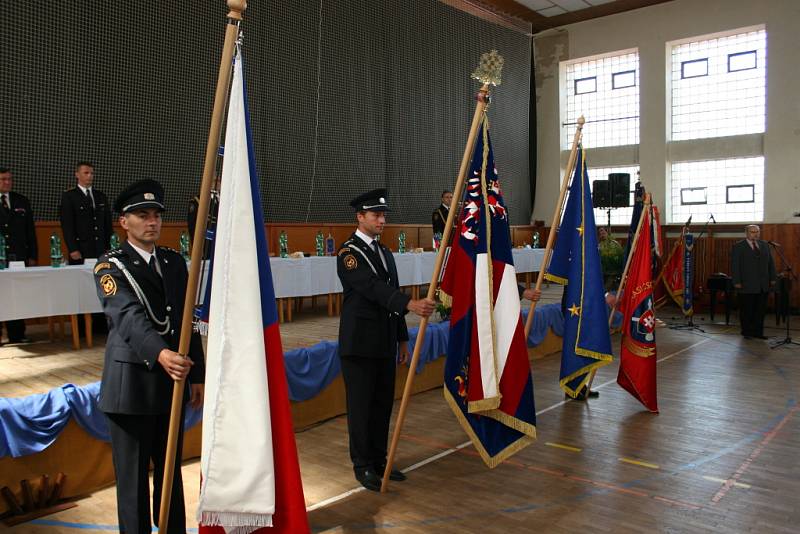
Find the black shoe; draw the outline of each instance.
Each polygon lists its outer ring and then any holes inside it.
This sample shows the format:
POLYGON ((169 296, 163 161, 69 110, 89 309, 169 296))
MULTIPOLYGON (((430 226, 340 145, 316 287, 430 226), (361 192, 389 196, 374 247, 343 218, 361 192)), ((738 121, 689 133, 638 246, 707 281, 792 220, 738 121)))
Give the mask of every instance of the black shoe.
POLYGON ((755 336, 752 336, 758 339, 760 339, 764 340, 768 339, 768 337, 763 335, 759 335, 755 336))
MULTIPOLYGON (((406 475, 400 471, 396 469, 392 469, 388 478, 392 481, 396 481, 401 482, 407 480, 406 475)), ((377 470, 381 479, 385 471, 385 466, 377 470)))
POLYGON ((744 339, 749 340, 753 339, 752 337, 748 335, 743 335, 744 339))
POLYGON ((355 477, 366 489, 377 492, 380 492, 381 488, 381 478, 371 469, 358 469, 355 473, 355 477))
POLYGON ((13 340, 9 340, 9 344, 25 344, 32 343, 32 339, 25 337, 24 337, 17 339, 13 340))

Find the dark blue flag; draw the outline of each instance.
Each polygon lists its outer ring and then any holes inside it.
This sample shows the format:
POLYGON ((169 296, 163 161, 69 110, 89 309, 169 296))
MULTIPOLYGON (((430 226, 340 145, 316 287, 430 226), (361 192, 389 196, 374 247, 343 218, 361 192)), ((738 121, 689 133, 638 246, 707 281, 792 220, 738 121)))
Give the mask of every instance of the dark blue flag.
POLYGON ((599 252, 586 161, 581 147, 578 147, 577 159, 567 202, 558 231, 556 244, 545 278, 565 286, 564 313, 565 319, 560 377, 560 386, 569 396, 576 397, 588 381, 590 371, 612 362, 613 358, 599 252))

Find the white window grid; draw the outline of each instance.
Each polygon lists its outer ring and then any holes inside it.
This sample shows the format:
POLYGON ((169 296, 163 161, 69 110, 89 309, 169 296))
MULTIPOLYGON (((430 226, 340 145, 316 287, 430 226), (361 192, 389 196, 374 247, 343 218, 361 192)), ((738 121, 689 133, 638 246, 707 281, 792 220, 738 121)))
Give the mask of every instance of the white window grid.
POLYGON ((563 91, 566 96, 566 111, 562 128, 563 147, 567 150, 571 149, 572 140, 578 119, 582 114, 587 122, 583 129, 582 142, 585 148, 613 146, 632 145, 639 143, 639 59, 638 52, 629 52, 624 54, 565 63, 563 91), (576 81, 587 79, 596 78, 596 91, 576 95, 576 81), (633 72, 633 85, 614 89, 614 74, 626 73, 633 72))
POLYGON ((692 215, 694 223, 699 224, 707 220, 712 214, 717 222, 758 222, 763 220, 764 204, 764 156, 712 160, 680 162, 671 164, 671 200, 670 223, 682 223, 692 215), (753 202, 729 202, 728 186, 746 186, 753 185, 753 202), (705 187, 706 204, 681 205, 681 190, 705 187))
POLYGON ((671 140, 681 140, 727 136, 765 132, 766 110, 766 30, 760 29, 723 37, 713 38, 672 46, 671 103, 671 140), (689 77, 683 77, 688 72, 695 72, 703 59, 707 60, 708 74, 689 77), (741 68, 741 64, 750 57, 746 52, 755 52, 755 68, 741 68), (735 69, 729 72, 729 64, 735 69))

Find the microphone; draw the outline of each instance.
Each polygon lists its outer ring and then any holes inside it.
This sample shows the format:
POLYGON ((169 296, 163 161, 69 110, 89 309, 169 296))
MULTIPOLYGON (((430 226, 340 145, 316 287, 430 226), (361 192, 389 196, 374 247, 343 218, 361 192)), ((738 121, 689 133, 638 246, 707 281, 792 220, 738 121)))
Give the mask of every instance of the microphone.
POLYGON ((773 241, 767 241, 768 244, 773 246, 776 247, 780 247, 783 246, 778 243, 773 241))
POLYGON ((714 214, 710 214, 710 217, 709 217, 711 221, 715 224, 717 223, 713 215, 714 214))
POLYGON ((694 216, 690 215, 684 226, 686 227, 690 226, 692 219, 692 217, 694 216))

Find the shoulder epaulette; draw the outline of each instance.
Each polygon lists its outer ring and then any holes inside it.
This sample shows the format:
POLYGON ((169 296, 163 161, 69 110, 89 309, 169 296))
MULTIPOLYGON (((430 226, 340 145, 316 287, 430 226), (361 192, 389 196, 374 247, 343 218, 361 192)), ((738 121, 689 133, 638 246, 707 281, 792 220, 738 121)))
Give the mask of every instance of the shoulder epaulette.
POLYGON ((109 257, 121 255, 123 251, 120 247, 115 249, 109 250, 105 255, 109 257))
POLYGON ((164 246, 158 246, 157 248, 160 250, 164 251, 168 251, 176 254, 180 254, 178 251, 170 247, 164 246))
POLYGON ((342 255, 342 254, 350 252, 350 248, 346 246, 344 246, 338 251, 337 255, 342 255))

